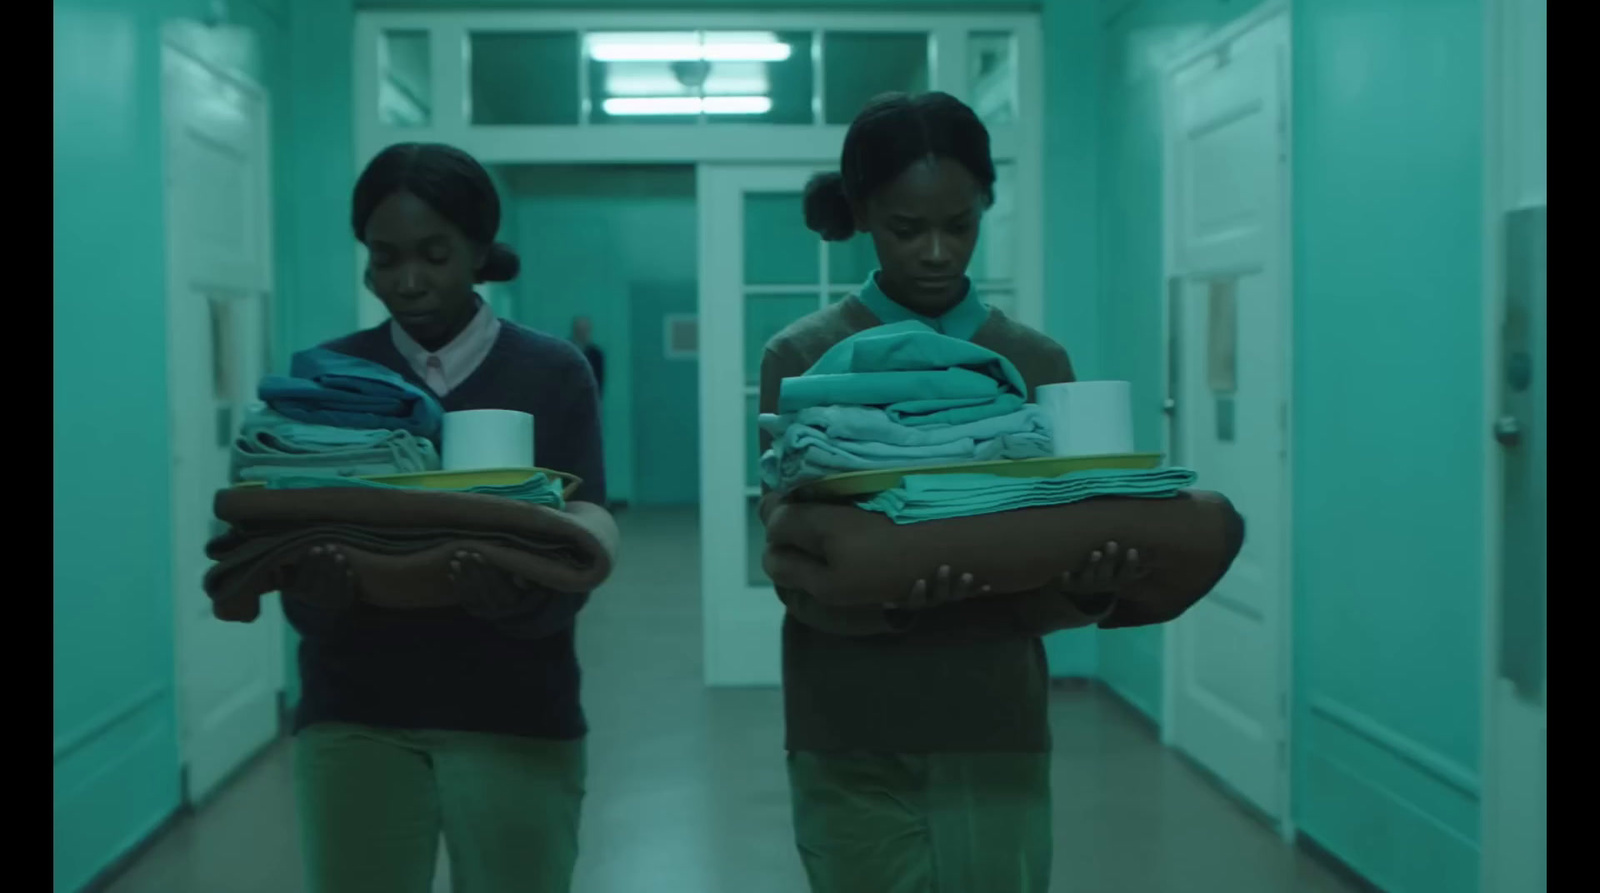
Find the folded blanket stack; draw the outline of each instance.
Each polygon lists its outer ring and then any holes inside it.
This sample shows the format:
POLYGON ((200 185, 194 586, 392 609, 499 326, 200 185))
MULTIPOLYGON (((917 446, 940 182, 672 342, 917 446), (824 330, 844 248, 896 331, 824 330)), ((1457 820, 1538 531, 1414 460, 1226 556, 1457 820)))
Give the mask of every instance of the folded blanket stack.
POLYGON ((834 345, 806 374, 782 381, 778 414, 764 414, 758 422, 775 440, 761 462, 762 481, 771 489, 786 490, 808 481, 849 472, 1044 457, 1052 453, 1050 422, 1044 411, 1025 402, 1027 387, 1012 363, 993 351, 939 333, 915 321, 872 328, 834 345))
POLYGON ((473 552, 509 576, 547 591, 587 595, 609 576, 618 535, 610 516, 596 505, 565 502, 562 482, 538 472, 515 484, 447 490, 401 487, 364 478, 439 470, 438 442, 443 411, 434 396, 380 365, 318 348, 295 355, 289 376, 269 376, 260 383, 259 396, 267 405, 248 418, 234 448, 235 480, 266 483, 266 487, 225 489, 216 496, 215 514, 229 529, 206 546, 213 562, 204 584, 218 619, 248 622, 258 617, 260 596, 288 589, 298 597, 314 597, 289 585, 313 548, 334 545, 347 559, 362 601, 388 608, 426 608, 453 605, 458 597, 450 566, 459 552, 473 552))
POLYGON ((282 477, 335 477, 380 476, 432 471, 440 469, 439 453, 432 442, 404 430, 354 429, 302 423, 266 407, 254 409, 246 418, 231 451, 232 478, 236 482, 269 482, 282 477))
POLYGON ((450 580, 450 565, 458 551, 476 552, 490 565, 549 590, 578 594, 596 590, 610 574, 618 542, 616 526, 604 509, 584 502, 561 507, 481 492, 413 490, 354 482, 298 488, 292 478, 284 486, 222 490, 215 499, 215 514, 231 528, 208 544, 207 554, 215 563, 203 581, 217 618, 248 623, 258 617, 260 596, 281 590, 314 546, 335 545, 347 557, 363 602, 389 608, 412 609, 454 605, 456 591, 450 580))

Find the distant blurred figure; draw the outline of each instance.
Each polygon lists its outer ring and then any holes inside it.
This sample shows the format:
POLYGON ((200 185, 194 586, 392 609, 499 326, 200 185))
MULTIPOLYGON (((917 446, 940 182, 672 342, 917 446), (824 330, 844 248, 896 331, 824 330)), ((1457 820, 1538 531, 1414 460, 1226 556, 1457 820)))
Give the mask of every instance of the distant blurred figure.
POLYGON ((571 340, 582 352, 587 359, 593 371, 599 393, 603 395, 605 360, 603 351, 592 343, 592 320, 586 316, 579 316, 573 319, 571 340))

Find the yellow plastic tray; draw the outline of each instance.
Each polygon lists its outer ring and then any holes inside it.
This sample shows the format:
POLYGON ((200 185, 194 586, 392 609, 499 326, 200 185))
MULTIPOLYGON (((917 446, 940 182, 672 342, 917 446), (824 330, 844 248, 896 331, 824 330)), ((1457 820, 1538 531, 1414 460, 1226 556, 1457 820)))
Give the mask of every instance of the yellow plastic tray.
POLYGON ((1137 453, 1087 457, 1029 459, 850 473, 810 482, 794 489, 791 495, 800 499, 834 499, 874 495, 899 487, 906 476, 961 474, 985 474, 1021 478, 1051 478, 1087 470, 1145 470, 1159 467, 1163 457, 1161 453, 1137 453))
MULTIPOLYGON (((535 474, 542 473, 554 479, 564 481, 563 493, 568 499, 582 482, 576 475, 540 468, 506 468, 497 469, 462 471, 438 471, 367 477, 361 479, 383 484, 413 488, 457 490, 483 486, 506 486, 521 483, 535 474)), ((257 487, 264 485, 260 482, 247 482, 236 486, 241 487, 257 487)))

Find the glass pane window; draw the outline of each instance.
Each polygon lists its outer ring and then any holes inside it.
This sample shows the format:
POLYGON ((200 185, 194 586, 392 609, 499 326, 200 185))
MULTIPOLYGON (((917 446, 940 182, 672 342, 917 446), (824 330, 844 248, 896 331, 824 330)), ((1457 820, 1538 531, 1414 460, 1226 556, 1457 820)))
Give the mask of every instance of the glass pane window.
POLYGON ((380 38, 378 52, 379 80, 378 115, 382 124, 398 127, 427 127, 432 122, 432 79, 430 37, 427 31, 385 31, 380 38))
POLYGON ((848 125, 872 98, 887 92, 921 93, 929 87, 929 36, 925 33, 896 33, 828 31, 823 36, 824 97, 823 102, 825 122, 829 124, 848 125))
POLYGON ((467 119, 474 125, 503 126, 546 126, 577 125, 580 119, 579 50, 580 40, 577 32, 475 32, 469 35, 470 105, 467 119))

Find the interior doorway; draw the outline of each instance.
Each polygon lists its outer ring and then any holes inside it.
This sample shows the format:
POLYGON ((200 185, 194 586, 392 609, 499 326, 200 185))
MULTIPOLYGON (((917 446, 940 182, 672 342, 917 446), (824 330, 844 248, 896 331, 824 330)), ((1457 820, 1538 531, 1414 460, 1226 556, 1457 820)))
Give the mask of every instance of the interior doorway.
POLYGON ((1195 759, 1259 812, 1289 832, 1289 472, 1290 219, 1288 209, 1288 13, 1271 7, 1231 27, 1169 68, 1163 89, 1166 108, 1166 227, 1169 289, 1167 315, 1170 455, 1175 463, 1195 468, 1207 488, 1227 493, 1248 523, 1248 536, 1238 559, 1210 596, 1166 629, 1167 675, 1163 728, 1168 743, 1195 759))
POLYGON ((256 84, 208 56, 204 48, 219 32, 174 24, 161 47, 168 259, 167 349, 172 461, 172 504, 175 631, 180 748, 190 801, 200 801, 278 734, 286 668, 283 619, 278 598, 263 598, 260 618, 248 624, 218 622, 200 582, 209 565, 204 546, 218 530, 211 511, 215 492, 230 485, 230 451, 240 419, 270 361, 272 271, 269 115, 266 93, 256 84))

